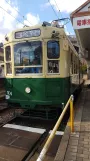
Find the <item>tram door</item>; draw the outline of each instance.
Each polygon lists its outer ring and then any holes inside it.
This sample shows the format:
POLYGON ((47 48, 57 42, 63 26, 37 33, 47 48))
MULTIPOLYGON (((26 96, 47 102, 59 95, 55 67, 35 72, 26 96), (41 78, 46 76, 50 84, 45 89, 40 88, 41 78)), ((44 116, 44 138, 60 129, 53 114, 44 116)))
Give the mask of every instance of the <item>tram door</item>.
POLYGON ((50 74, 59 74, 60 73, 59 69, 60 59, 59 61, 60 55, 60 50, 59 41, 57 40, 50 40, 48 41, 47 42, 47 73, 50 74))

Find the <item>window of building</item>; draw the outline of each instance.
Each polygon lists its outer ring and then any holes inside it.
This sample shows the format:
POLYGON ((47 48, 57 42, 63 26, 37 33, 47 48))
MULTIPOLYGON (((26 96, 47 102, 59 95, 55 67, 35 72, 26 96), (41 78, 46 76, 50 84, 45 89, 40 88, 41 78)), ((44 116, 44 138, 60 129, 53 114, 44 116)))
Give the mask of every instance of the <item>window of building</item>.
POLYGON ((90 13, 90 7, 89 5, 88 10, 90 13))

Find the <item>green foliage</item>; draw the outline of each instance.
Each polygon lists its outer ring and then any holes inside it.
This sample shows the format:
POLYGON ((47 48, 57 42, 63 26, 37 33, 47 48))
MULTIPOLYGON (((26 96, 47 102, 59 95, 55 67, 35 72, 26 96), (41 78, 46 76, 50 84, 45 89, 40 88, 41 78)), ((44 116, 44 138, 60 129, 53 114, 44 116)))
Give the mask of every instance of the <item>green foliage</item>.
POLYGON ((81 66, 81 70, 83 73, 87 71, 87 64, 86 66, 85 64, 81 66))

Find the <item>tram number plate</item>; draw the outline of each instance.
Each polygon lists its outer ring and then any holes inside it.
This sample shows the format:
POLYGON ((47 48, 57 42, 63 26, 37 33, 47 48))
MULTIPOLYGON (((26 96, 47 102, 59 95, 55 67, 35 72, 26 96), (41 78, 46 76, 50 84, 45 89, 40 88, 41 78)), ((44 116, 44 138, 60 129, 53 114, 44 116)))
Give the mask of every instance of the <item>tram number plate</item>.
POLYGON ((7 91, 7 95, 12 96, 12 92, 11 91, 7 91))
POLYGON ((7 100, 11 98, 9 97, 12 96, 12 92, 11 91, 7 91, 6 98, 7 100))

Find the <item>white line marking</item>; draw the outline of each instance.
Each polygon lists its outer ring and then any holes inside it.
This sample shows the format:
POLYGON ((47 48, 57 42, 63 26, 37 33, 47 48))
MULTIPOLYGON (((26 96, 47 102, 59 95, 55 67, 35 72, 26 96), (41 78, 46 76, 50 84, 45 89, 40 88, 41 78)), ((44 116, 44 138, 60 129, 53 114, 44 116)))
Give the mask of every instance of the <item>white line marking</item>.
POLYGON ((25 126, 17 125, 11 124, 7 124, 2 127, 10 128, 17 129, 25 131, 33 132, 42 134, 43 133, 45 132, 45 129, 34 128, 25 126))
MULTIPOLYGON (((56 135, 64 135, 64 132, 62 131, 58 131, 57 130, 56 135)), ((49 133, 53 132, 52 131, 51 129, 49 133)))
MULTIPOLYGON (((8 128, 17 129, 30 132, 39 133, 41 134, 45 132, 46 130, 47 129, 36 128, 24 126, 11 124, 7 124, 2 127, 8 128)), ((63 135, 65 133, 61 131, 57 131, 56 134, 57 135, 63 135)), ((49 133, 51 133, 52 130, 51 129, 49 133)))

